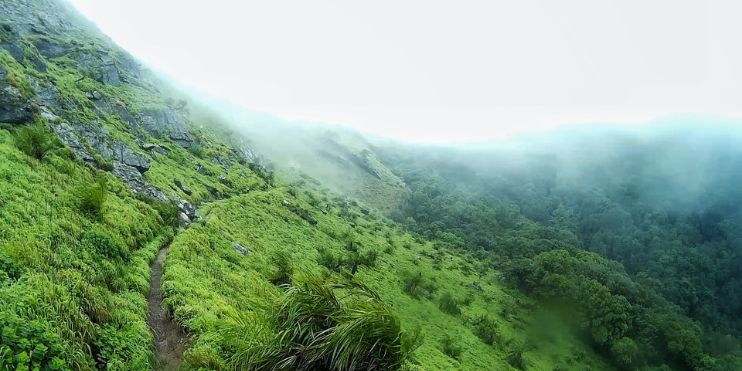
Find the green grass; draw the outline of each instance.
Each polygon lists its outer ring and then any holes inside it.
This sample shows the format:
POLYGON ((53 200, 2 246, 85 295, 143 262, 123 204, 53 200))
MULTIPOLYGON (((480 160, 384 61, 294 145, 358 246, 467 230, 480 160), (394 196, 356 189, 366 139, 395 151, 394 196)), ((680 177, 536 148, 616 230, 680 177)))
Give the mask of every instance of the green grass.
POLYGON ((152 208, 132 197, 119 181, 109 175, 104 175, 107 198, 98 215, 92 216, 80 210, 78 187, 101 187, 90 169, 70 159, 68 152, 62 149, 51 150, 40 160, 17 149, 14 136, 7 130, 0 130, 0 256, 2 261, 0 278, 0 328, 18 341, 3 340, 0 344, 0 364, 26 364, 31 366, 91 369, 102 363, 113 369, 148 368, 152 357, 150 332, 146 325, 146 303, 144 297, 148 289, 150 262, 157 250, 169 237, 167 228, 162 228, 162 220, 152 208))
MULTIPOLYGON (((193 368, 228 369, 238 343, 224 334, 236 312, 257 324, 244 335, 258 339, 272 336, 265 303, 274 303, 284 292, 271 281, 282 268, 275 257, 283 254, 290 259, 294 277, 322 276, 341 277, 326 266, 327 255, 342 256, 349 254, 347 241, 352 240, 360 252, 375 251, 379 253, 373 266, 359 266, 353 279, 371 288, 400 318, 403 331, 410 333, 421 328, 425 339, 414 355, 418 367, 427 370, 469 369, 474 370, 511 369, 507 360, 513 348, 521 351, 524 364, 534 369, 579 369, 589 366, 596 369, 610 369, 599 358, 563 328, 549 336, 531 331, 535 318, 526 299, 498 284, 496 272, 478 272, 467 256, 433 250, 433 244, 417 240, 387 220, 360 212, 360 208, 334 202, 328 197, 297 192, 298 197, 293 197, 288 188, 277 188, 266 191, 257 191, 209 204, 201 210, 205 220, 178 234, 172 243, 165 266, 164 284, 167 307, 192 335, 192 342, 186 352, 186 362, 193 368), (438 297, 410 296, 404 292, 404 272, 419 272, 443 293, 452 293, 461 313, 454 315, 440 309, 438 297), (291 211, 284 201, 310 211, 318 223, 315 227, 291 211), (458 357, 449 357, 441 343, 447 336, 454 338, 461 351, 458 357), (244 256, 235 251, 231 244, 234 240, 250 251, 244 256), (486 330, 497 327, 497 340, 487 340, 486 330), (311 197, 326 200, 313 207, 311 197), (483 315, 488 319, 484 325, 475 324, 483 315), (481 292, 473 288, 473 282, 480 282, 481 292)), ((343 275, 351 275, 350 269, 342 268, 343 275)))

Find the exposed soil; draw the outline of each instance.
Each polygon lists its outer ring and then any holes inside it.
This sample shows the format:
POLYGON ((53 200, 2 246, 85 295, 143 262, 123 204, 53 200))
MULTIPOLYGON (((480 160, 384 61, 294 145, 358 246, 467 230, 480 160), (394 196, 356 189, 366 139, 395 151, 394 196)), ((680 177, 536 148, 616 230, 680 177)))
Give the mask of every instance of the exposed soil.
POLYGON ((168 247, 166 246, 159 251, 157 257, 151 266, 151 270, 152 274, 151 279, 150 291, 147 298, 148 302, 148 317, 147 322, 154 335, 155 352, 157 359, 156 370, 178 370, 181 363, 184 349, 184 343, 186 338, 182 330, 168 315, 163 306, 163 300, 161 290, 161 281, 163 273, 163 265, 168 247))

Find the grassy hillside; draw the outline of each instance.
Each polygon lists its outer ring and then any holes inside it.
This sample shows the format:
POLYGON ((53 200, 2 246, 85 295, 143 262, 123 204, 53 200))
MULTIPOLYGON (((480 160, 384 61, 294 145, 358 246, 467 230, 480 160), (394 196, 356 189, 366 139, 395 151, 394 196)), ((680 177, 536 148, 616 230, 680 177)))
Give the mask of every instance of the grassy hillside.
MULTIPOLYGON (((481 370, 521 368, 526 369, 610 369, 566 331, 556 328, 544 328, 533 313, 534 303, 506 289, 498 282, 497 274, 470 257, 436 249, 432 243, 414 238, 390 221, 329 193, 282 187, 264 191, 258 191, 205 205, 202 209, 204 220, 177 235, 174 240, 167 260, 164 286, 168 308, 192 335, 192 343, 186 354, 187 363, 192 367, 223 368, 230 365, 231 355, 241 346, 228 335, 244 316, 255 322, 266 321, 266 305, 282 294, 278 279, 284 275, 299 283, 313 276, 341 277, 351 275, 352 263, 336 263, 352 256, 355 248, 362 261, 352 279, 369 286, 390 304, 401 320, 404 331, 408 333, 421 329, 424 339, 414 358, 414 364, 425 370, 443 370, 458 369, 481 370), (316 223, 308 222, 295 212, 295 207, 308 212, 316 223), (232 244, 238 244, 248 251, 243 255, 232 244), (423 278, 415 286, 412 282, 419 276, 423 278)), ((248 329, 255 338, 261 337, 259 324, 248 329)))
MULTIPOLYGON (((564 370, 609 369, 604 349, 591 350, 591 341, 562 317, 545 310, 544 305, 503 282, 509 273, 496 269, 499 256, 485 258, 454 244, 463 238, 437 224, 411 226, 382 217, 396 208, 410 189, 379 158, 374 148, 359 134, 308 129, 277 122, 268 132, 226 127, 225 118, 181 98, 62 3, 54 1, 7 0, 0 3, 0 263, 0 369, 157 369, 152 333, 146 323, 151 263, 160 249, 168 247, 162 288, 168 312, 186 333, 185 369, 295 368, 306 361, 321 369, 361 369, 484 370, 501 369, 564 370), (261 152, 276 165, 276 177, 256 152, 261 152)), ((493 221, 518 229, 521 234, 507 241, 508 248, 524 251, 554 242, 551 235, 511 213, 495 213, 493 221)))

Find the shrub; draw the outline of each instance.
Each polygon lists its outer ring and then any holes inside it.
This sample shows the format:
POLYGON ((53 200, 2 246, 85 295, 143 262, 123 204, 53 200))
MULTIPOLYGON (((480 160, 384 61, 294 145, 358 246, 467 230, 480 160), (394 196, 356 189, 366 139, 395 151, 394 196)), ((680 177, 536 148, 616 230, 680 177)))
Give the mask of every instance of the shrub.
POLYGON ((96 253, 111 259, 115 259, 119 260, 128 261, 130 257, 130 253, 127 247, 119 243, 108 233, 98 228, 95 227, 84 232, 82 239, 83 246, 96 253))
POLYGON ((1 284, 5 279, 16 280, 24 273, 25 269, 24 267, 12 259, 2 250, 0 250, 0 282, 1 284))
POLYGON ((273 274, 269 280, 275 285, 287 285, 292 282, 293 266, 290 255, 285 251, 278 251, 274 256, 274 260, 277 270, 273 274))
POLYGON ((402 279, 403 291, 413 298, 427 297, 428 298, 432 296, 436 289, 435 284, 433 283, 423 276, 421 272, 414 273, 410 272, 404 272, 402 275, 402 279))
POLYGON ((332 282, 318 278, 310 278, 298 285, 292 286, 265 312, 271 328, 262 333, 266 336, 258 337, 254 336, 255 322, 248 319, 239 319, 223 332, 226 339, 235 346, 236 352, 229 360, 230 368, 258 370, 285 369, 320 370, 396 370, 402 367, 418 341, 402 342, 403 336, 398 318, 374 291, 359 283, 352 281, 332 282))
POLYGON ((102 213, 103 206, 107 197, 107 183, 104 176, 98 176, 94 185, 78 187, 75 193, 76 198, 78 199, 80 211, 89 215, 90 216, 98 216, 102 213))
POLYGON ((459 360, 462 352, 461 348, 450 335, 447 334, 441 341, 441 349, 443 353, 452 358, 459 360))
POLYGON ((2 331, 0 345, 0 365, 5 369, 29 370, 34 369, 62 370, 70 368, 62 358, 70 349, 66 349, 59 336, 38 320, 27 321, 10 312, 0 312, 0 327, 2 331))
POLYGON ((31 125, 27 125, 19 128, 14 132, 15 142, 17 148, 26 154, 39 160, 43 159, 47 153, 55 147, 56 142, 50 130, 43 123, 36 123, 31 125))
POLYGON ((446 292, 441 295, 439 302, 439 306, 438 304, 440 310, 451 315, 460 315, 461 313, 458 303, 450 292, 446 292))
POLYGON ((164 225, 175 229, 178 227, 180 210, 176 202, 171 200, 167 201, 161 201, 150 196, 138 192, 135 197, 139 200, 151 206, 160 216, 164 225))
POLYGON ((485 315, 480 316, 475 318, 473 322, 474 333, 485 343, 489 345, 493 345, 497 339, 498 335, 497 325, 494 321, 485 315))
POLYGON ((332 271, 339 271, 342 264, 341 259, 331 252, 324 248, 318 249, 319 256, 317 262, 321 265, 332 271))
POLYGON ((509 365, 516 369, 521 370, 526 370, 525 364, 525 360, 523 358, 523 351, 520 347, 511 351, 507 354, 506 359, 509 365))

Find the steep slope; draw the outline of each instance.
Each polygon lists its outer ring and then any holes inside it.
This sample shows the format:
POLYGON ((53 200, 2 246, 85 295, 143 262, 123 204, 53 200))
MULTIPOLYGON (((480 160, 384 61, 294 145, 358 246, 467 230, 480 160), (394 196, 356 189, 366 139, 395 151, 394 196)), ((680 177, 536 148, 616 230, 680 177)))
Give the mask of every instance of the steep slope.
POLYGON ((62 4, 50 1, 3 1, 0 5, 0 123, 0 173, 0 327, 4 328, 0 349, 0 364, 59 369, 92 369, 98 367, 148 369, 152 362, 152 338, 145 321, 147 316, 145 295, 149 289, 149 264, 159 248, 171 238, 180 213, 182 225, 197 217, 190 204, 266 186, 266 182, 252 171, 242 150, 228 146, 204 133, 190 130, 187 108, 159 93, 152 81, 133 59, 113 45, 62 4))
POLYGON ((269 115, 252 113, 244 109, 216 103, 220 109, 216 115, 213 110, 204 110, 205 115, 213 120, 215 116, 220 118, 221 125, 236 136, 243 136, 249 139, 250 146, 269 159, 277 172, 286 179, 298 179, 302 174, 310 176, 335 191, 363 201, 370 206, 388 213, 398 206, 407 191, 402 180, 398 177, 378 158, 374 147, 369 140, 358 133, 347 128, 311 123, 292 123, 269 115))
MULTIPOLYGON (((161 82, 62 3, 49 0, 11 0, 0 2, 0 277, 0 369, 149 369, 159 367, 148 319, 147 296, 157 278, 149 269, 159 250, 172 241, 165 259, 161 291, 167 311, 186 332, 185 367, 215 369, 257 367, 256 351, 276 336, 275 304, 291 295, 313 294, 307 287, 318 287, 341 308, 321 322, 344 325, 345 332, 320 331, 320 338, 329 333, 387 336, 391 349, 402 356, 381 364, 398 366, 397 361, 424 369, 611 369, 577 336, 540 315, 534 302, 503 286, 499 273, 468 255, 412 235, 376 211, 324 189, 320 182, 349 193, 384 211, 390 211, 405 191, 403 183, 379 160, 367 141, 353 134, 317 135, 289 126, 280 126, 288 143, 307 143, 311 152, 269 150, 272 137, 231 135, 223 120, 165 90, 161 82), (276 180, 246 143, 251 140, 277 162, 305 161, 276 180), (367 332, 355 333, 349 323, 372 323, 367 332)), ((386 362, 390 352, 383 351, 379 357, 356 357, 357 362, 386 362)))

